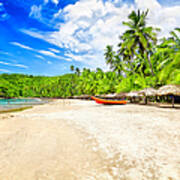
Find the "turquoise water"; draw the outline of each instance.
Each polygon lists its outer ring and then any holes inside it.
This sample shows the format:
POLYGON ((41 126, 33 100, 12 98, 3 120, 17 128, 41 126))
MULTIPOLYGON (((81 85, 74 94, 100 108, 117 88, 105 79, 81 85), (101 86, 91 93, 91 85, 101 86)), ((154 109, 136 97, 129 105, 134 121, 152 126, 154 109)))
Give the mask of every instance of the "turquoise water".
POLYGON ((3 105, 1 106, 6 105, 16 105, 27 104, 31 104, 41 102, 37 99, 0 99, 0 105, 3 105))
POLYGON ((33 105, 42 104, 47 102, 48 101, 43 101, 39 99, 0 99, 0 112, 1 110, 14 109, 22 107, 25 107, 33 105))

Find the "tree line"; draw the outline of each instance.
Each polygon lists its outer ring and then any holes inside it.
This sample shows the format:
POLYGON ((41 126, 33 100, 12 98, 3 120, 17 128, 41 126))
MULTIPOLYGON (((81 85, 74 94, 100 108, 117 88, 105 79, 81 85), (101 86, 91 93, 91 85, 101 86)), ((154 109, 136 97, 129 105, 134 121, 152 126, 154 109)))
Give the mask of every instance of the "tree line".
POLYGON ((128 17, 128 21, 122 23, 128 28, 125 32, 119 36, 119 43, 116 45, 107 45, 104 54, 106 63, 110 66, 110 71, 106 72, 99 68, 93 71, 84 67, 82 71, 78 67, 70 66, 72 73, 59 76, 50 77, 19 74, 0 74, 0 97, 67 97, 84 94, 95 95, 113 93, 128 92, 132 90, 139 90, 148 87, 152 87, 156 88, 163 85, 170 84, 180 84, 180 38, 177 33, 180 33, 180 28, 176 28, 170 33, 168 38, 158 38, 158 33, 160 29, 146 25, 148 11, 142 11, 138 10, 137 12, 133 11, 131 13, 128 17), (114 50, 114 46, 116 46, 116 51, 114 50))

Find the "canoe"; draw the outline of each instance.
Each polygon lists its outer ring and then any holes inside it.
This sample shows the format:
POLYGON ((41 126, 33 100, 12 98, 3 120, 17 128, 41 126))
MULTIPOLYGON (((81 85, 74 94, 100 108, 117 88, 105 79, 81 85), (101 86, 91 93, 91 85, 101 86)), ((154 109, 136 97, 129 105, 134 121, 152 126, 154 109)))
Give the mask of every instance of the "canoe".
POLYGON ((125 100, 107 100, 99 98, 92 96, 91 99, 96 101, 96 103, 101 104, 114 105, 122 105, 127 103, 127 101, 125 100))

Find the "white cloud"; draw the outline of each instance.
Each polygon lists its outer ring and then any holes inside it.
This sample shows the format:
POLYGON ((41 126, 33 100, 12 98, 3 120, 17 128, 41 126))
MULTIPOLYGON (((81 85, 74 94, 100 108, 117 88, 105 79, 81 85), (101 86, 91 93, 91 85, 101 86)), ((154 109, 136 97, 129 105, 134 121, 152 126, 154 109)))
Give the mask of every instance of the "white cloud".
POLYGON ((52 52, 43 50, 39 50, 38 52, 44 55, 55 57, 58 56, 56 55, 52 52))
POLYGON ((45 60, 43 56, 39 55, 35 55, 36 57, 41 59, 44 60, 45 60))
MULTIPOLYGON (((167 36, 169 32, 176 27, 180 27, 180 6, 164 7, 156 0, 135 0, 135 3, 130 5, 124 3, 120 0, 110 0, 105 2, 105 3, 100 0, 81 0, 73 4, 69 5, 62 10, 60 9, 58 13, 54 14, 54 18, 64 15, 65 23, 58 23, 59 30, 52 32, 41 32, 30 30, 23 30, 21 31, 31 36, 45 40, 50 43, 65 49, 71 52, 64 55, 73 60, 84 62, 84 63, 93 67, 98 66, 106 68, 104 57, 104 50, 107 44, 117 45, 119 39, 119 35, 123 33, 126 27, 122 25, 122 21, 127 21, 127 17, 131 11, 139 9, 144 10, 149 9, 148 20, 148 25, 162 28, 161 36, 167 36)), ((47 54, 56 53, 56 52, 49 49, 51 51, 47 54)))
POLYGON ((31 5, 31 10, 29 16, 37 19, 42 19, 41 10, 42 10, 42 6, 40 4, 39 6, 33 5, 32 7, 31 5))
POLYGON ((52 0, 53 3, 57 5, 59 2, 58 0, 52 0))
MULTIPOLYGON (((59 0, 51 0, 51 2, 57 5, 59 2, 59 0)), ((47 4, 49 1, 50 0, 44 0, 44 4, 47 4)))
MULTIPOLYGON (((54 58, 62 60, 69 61, 69 59, 67 59, 61 56, 54 54, 56 53, 60 53, 60 51, 56 49, 52 48, 49 48, 49 52, 48 50, 40 50, 34 49, 30 47, 17 42, 11 42, 10 44, 17 46, 21 48, 33 51, 37 53, 43 54, 45 56, 50 56, 54 58)), ((43 59, 45 58, 39 55, 34 55, 39 58, 43 59)))
POLYGON ((17 42, 11 42, 10 44, 23 48, 29 50, 34 50, 34 49, 30 47, 17 42))
POLYGON ((0 60, 0 64, 7 65, 9 65, 9 63, 1 61, 0 60))
POLYGON ((0 64, 7 65, 7 66, 11 66, 23 68, 27 69, 28 67, 28 66, 20 64, 15 64, 9 63, 2 61, 0 61, 0 64))
POLYGON ((28 66, 20 64, 16 64, 12 65, 14 66, 26 69, 28 68, 28 66))
POLYGON ((147 0, 149 1, 145 0, 135 0, 135 5, 136 3, 137 8, 141 9, 146 10, 147 8, 152 11, 157 10, 158 10, 162 7, 161 6, 158 2, 157 0, 147 0))
POLYGON ((48 64, 52 64, 52 62, 51 61, 47 61, 48 64))
POLYGON ((10 71, 6 69, 0 69, 0 72, 9 73, 10 71))
POLYGON ((49 48, 49 50, 55 53, 60 53, 60 51, 56 49, 52 48, 49 48))
POLYGON ((5 52, 0 50, 0 54, 9 55, 11 54, 9 52, 5 52))
POLYGON ((10 17, 5 8, 3 3, 0 2, 0 21, 4 21, 8 19, 10 17))
POLYGON ((37 50, 37 52, 44 55, 44 56, 48 56, 61 60, 69 61, 69 59, 67 59, 64 57, 57 55, 54 53, 50 51, 44 50, 37 50))
POLYGON ((40 33, 42 32, 39 32, 35 29, 28 30, 26 29, 21 29, 21 33, 22 32, 36 38, 43 39, 44 37, 45 36, 40 33), (36 31, 37 31, 37 32, 36 33, 36 31))

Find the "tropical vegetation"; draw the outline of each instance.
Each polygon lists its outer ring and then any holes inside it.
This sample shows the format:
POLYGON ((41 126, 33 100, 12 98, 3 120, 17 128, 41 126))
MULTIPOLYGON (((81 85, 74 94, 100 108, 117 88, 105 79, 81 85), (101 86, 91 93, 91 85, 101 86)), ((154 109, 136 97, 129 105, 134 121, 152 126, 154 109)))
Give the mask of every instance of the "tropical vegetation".
POLYGON ((94 71, 86 68, 80 69, 71 65, 70 69, 72 73, 54 77, 38 76, 18 74, 0 74, 0 97, 67 97, 84 94, 95 95, 110 93, 128 92, 132 90, 139 90, 148 87, 152 87, 156 88, 166 84, 180 84, 180 36, 177 34, 180 33, 180 28, 177 28, 170 32, 169 37, 158 38, 159 29, 151 26, 147 26, 146 22, 148 11, 142 11, 138 10, 137 12, 133 11, 131 13, 128 17, 128 21, 122 23, 128 28, 119 38, 119 44, 115 45, 107 45, 104 54, 107 65, 109 65, 110 71, 106 72, 99 68, 94 71), (114 50, 114 46, 116 46, 117 51, 114 50))

